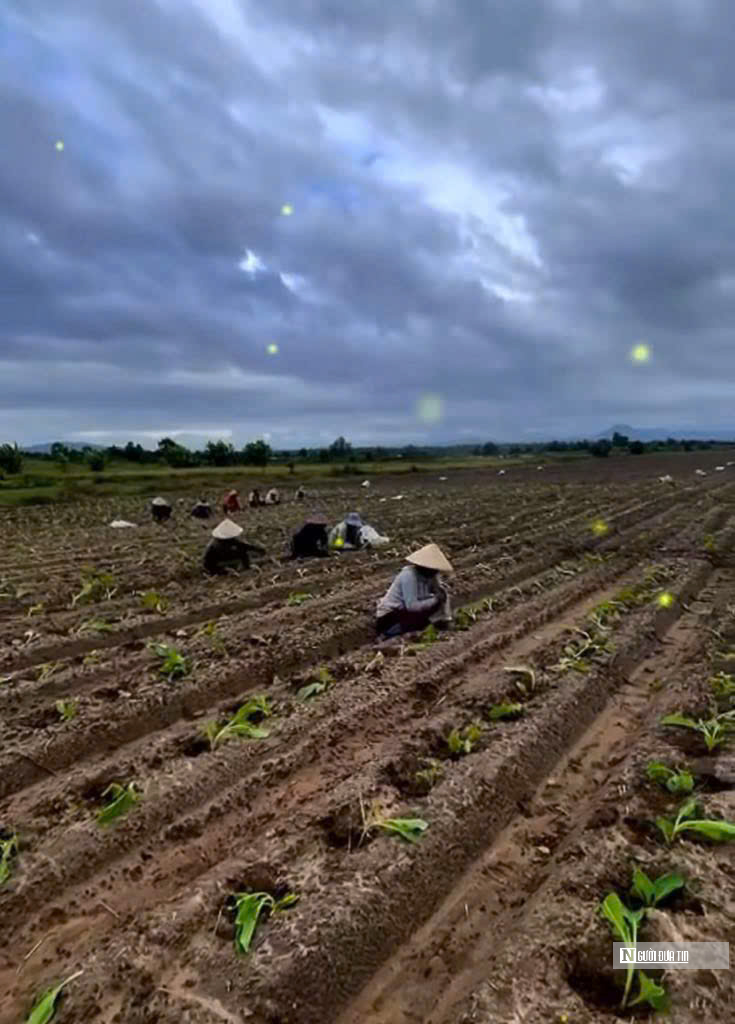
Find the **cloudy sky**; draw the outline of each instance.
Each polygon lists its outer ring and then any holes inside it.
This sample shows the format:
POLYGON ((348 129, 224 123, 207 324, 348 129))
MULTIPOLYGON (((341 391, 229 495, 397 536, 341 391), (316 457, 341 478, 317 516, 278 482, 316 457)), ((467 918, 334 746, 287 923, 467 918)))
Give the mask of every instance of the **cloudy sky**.
POLYGON ((341 433, 355 442, 536 438, 600 432, 611 424, 733 427, 735 284, 735 114, 735 2, 728 0, 408 0, 389 4, 360 0, 4 0, 0 17, 0 440, 155 441, 163 435, 230 438, 237 444, 264 435, 278 448, 328 442, 341 433))

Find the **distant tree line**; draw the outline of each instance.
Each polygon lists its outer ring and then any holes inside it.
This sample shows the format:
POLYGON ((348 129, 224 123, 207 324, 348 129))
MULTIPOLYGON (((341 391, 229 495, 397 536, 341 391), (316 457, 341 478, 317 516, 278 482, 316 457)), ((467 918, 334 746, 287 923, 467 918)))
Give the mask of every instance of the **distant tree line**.
POLYGON ((396 460, 422 461, 473 456, 511 456, 571 452, 586 453, 599 458, 608 457, 611 453, 641 455, 647 452, 704 450, 731 445, 735 442, 668 438, 664 441, 643 442, 615 432, 611 439, 560 441, 503 444, 497 443, 417 446, 413 445, 356 447, 340 435, 330 446, 275 451, 261 438, 238 448, 225 440, 209 441, 202 450, 192 450, 168 437, 161 438, 155 449, 147 449, 131 440, 122 446, 114 445, 103 448, 87 445, 76 447, 60 443, 54 443, 48 453, 26 453, 16 445, 0 444, 0 475, 21 473, 24 458, 52 461, 64 468, 70 465, 87 466, 95 473, 100 473, 111 463, 125 462, 140 465, 164 465, 177 468, 284 465, 294 471, 296 463, 314 463, 338 466, 333 472, 360 472, 359 465, 396 460))

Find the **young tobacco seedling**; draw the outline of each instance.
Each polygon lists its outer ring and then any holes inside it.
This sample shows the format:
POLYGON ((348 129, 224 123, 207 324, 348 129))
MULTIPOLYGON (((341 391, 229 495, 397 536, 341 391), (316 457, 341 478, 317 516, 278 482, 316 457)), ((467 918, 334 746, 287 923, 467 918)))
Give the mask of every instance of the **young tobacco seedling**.
POLYGON ((160 614, 164 614, 168 607, 168 600, 157 592, 153 590, 140 593, 142 607, 146 610, 154 611, 160 614))
POLYGON ((709 683, 714 693, 715 697, 724 699, 735 696, 735 677, 731 674, 720 671, 709 678, 709 683))
POLYGON ((415 772, 415 781, 429 789, 433 787, 439 779, 443 777, 444 769, 440 761, 434 758, 424 758, 421 763, 425 766, 415 772))
POLYGON ((103 801, 107 796, 111 796, 111 801, 97 813, 97 821, 100 826, 107 826, 128 813, 140 800, 140 795, 137 791, 132 781, 126 788, 117 783, 111 783, 102 794, 103 801))
POLYGON ((380 830, 397 835, 406 841, 412 843, 418 842, 423 832, 429 827, 427 822, 419 818, 386 818, 383 814, 379 804, 375 801, 367 814, 361 797, 360 799, 361 814, 363 826, 360 843, 373 831, 380 830))
POLYGON ((17 839, 17 834, 13 833, 9 838, 4 839, 0 839, 0 887, 9 879, 11 872, 11 861, 17 854, 18 850, 17 839))
POLYGON ((288 597, 286 603, 289 606, 299 606, 305 602, 313 598, 313 594, 302 592, 292 592, 288 597))
POLYGON ((653 881, 640 869, 636 868, 633 872, 631 890, 631 895, 635 896, 647 908, 654 908, 661 902, 674 892, 684 887, 686 883, 684 878, 676 873, 671 873, 660 876, 653 881))
POLYGON ((163 660, 159 670, 159 674, 164 675, 170 680, 188 675, 191 670, 191 660, 185 656, 174 647, 164 644, 157 644, 153 646, 154 653, 163 660))
POLYGON ((692 832, 707 839, 718 842, 735 841, 735 823, 723 821, 700 818, 701 808, 696 798, 690 798, 681 805, 674 820, 661 817, 656 818, 655 823, 663 835, 668 845, 672 844, 678 835, 686 831, 692 832))
POLYGON ((82 589, 72 598, 72 609, 78 604, 92 603, 101 600, 112 600, 118 588, 114 576, 109 573, 90 570, 82 576, 82 589))
MULTIPOLYGON (((644 909, 633 911, 624 904, 616 893, 610 892, 600 906, 601 915, 608 921, 617 940, 629 946, 636 946, 639 926, 645 913, 644 909)), ((666 1007, 667 997, 664 988, 647 977, 643 971, 636 969, 633 964, 626 968, 626 980, 620 1008, 624 1009, 627 1005, 631 1006, 646 1002, 654 1009, 661 1010, 666 1007), (639 979, 639 992, 635 999, 628 1002, 634 976, 637 972, 639 979)))
POLYGON ((729 734, 735 726, 735 712, 728 712, 713 716, 707 720, 700 718, 696 720, 677 712, 663 717, 660 721, 661 725, 686 728, 700 733, 705 743, 708 752, 725 743, 729 739, 729 734))
POLYGON ((209 739, 211 749, 234 737, 245 737, 253 739, 268 738, 269 732, 251 721, 254 717, 261 718, 268 717, 272 714, 267 696, 258 696, 252 698, 242 705, 228 722, 222 725, 215 721, 206 723, 202 728, 205 736, 209 739))
POLYGON ((249 952, 259 919, 263 912, 271 913, 280 912, 295 904, 300 897, 294 893, 288 893, 277 901, 272 895, 262 892, 253 893, 238 893, 234 895, 236 909, 235 930, 235 949, 240 956, 249 952))
POLYGON ((306 700, 323 692, 334 683, 334 679, 326 666, 321 666, 317 671, 312 681, 299 689, 297 693, 297 699, 302 700, 306 700))
POLYGON ((652 760, 647 766, 646 771, 647 779, 657 782, 671 793, 685 795, 691 793, 694 787, 694 777, 687 771, 681 768, 671 769, 662 762, 652 760))
POLYGON ((488 716, 491 721, 496 721, 504 719, 514 719, 520 717, 525 713, 525 709, 523 705, 519 703, 514 703, 504 702, 492 706, 488 712, 488 716))
POLYGON ((470 753, 482 735, 482 727, 476 723, 472 723, 462 730, 455 728, 450 732, 447 738, 447 744, 451 755, 459 756, 466 755, 470 753))
POLYGON ((514 680, 516 688, 525 696, 535 691, 536 681, 536 677, 534 669, 528 666, 520 665, 515 666, 505 666, 503 671, 526 678, 528 682, 522 682, 518 679, 514 680))
POLYGON ((29 1015, 26 1019, 25 1024, 48 1024, 54 1015, 58 998, 63 988, 82 974, 83 970, 80 970, 46 992, 34 1006, 29 1015))
POLYGON ((71 699, 60 699, 55 702, 55 707, 62 721, 69 721, 75 717, 78 709, 78 699, 73 698, 71 699))

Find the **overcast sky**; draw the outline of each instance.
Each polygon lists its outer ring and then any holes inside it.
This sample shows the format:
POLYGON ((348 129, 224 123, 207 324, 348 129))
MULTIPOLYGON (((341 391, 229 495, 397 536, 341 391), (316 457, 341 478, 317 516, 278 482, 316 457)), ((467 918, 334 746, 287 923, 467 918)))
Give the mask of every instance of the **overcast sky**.
POLYGON ((282 0, 3 0, 0 27, 0 440, 155 441, 163 435, 230 438, 237 444, 264 435, 277 448, 329 442, 341 433, 358 444, 474 439, 527 439, 599 432, 612 424, 735 427, 735 203, 735 0, 282 0), (650 358, 637 361, 630 352, 645 344, 650 358))

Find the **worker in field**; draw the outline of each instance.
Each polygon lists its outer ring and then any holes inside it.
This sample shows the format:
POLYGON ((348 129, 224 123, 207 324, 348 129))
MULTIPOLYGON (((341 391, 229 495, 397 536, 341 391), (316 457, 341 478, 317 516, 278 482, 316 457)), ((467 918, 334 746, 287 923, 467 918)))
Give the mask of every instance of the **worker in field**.
POLYGON ((242 509, 239 497, 239 493, 237 490, 233 489, 226 494, 223 500, 223 511, 225 515, 230 515, 242 509))
POLYGON ((452 566, 436 544, 428 544, 407 557, 407 565, 397 574, 388 590, 378 603, 376 611, 376 632, 383 637, 390 637, 408 632, 422 630, 431 623, 439 627, 449 627, 452 619, 449 593, 439 574, 453 572, 452 566))
POLYGON ((258 507, 264 504, 264 502, 260 494, 259 489, 255 488, 250 491, 248 497, 248 501, 249 507, 253 508, 258 507))
POLYGON ((265 499, 265 505, 276 505, 280 504, 280 496, 279 491, 275 488, 270 488, 266 494, 265 499))
POLYGON ((364 524, 358 512, 351 512, 329 532, 329 546, 338 550, 356 550, 362 547, 361 531, 364 524))
POLYGON ((297 533, 293 535, 291 543, 291 559, 309 557, 323 557, 328 556, 327 518, 322 515, 314 514, 305 520, 303 525, 297 533))
POLYGON ((193 507, 190 514, 192 517, 200 519, 207 519, 211 517, 212 511, 211 505, 203 498, 200 498, 193 507))
POLYGON ((303 484, 298 487, 295 495, 295 499, 297 502, 301 502, 305 499, 306 493, 303 484))
POLYGON ((207 547, 204 554, 204 570, 210 574, 220 574, 229 569, 245 570, 250 568, 249 552, 255 552, 265 555, 265 550, 260 546, 247 543, 240 539, 244 529, 230 519, 226 519, 212 531, 212 538, 207 547))
POLYGON ((171 516, 172 508, 169 502, 162 497, 158 496, 152 500, 151 507, 152 517, 155 522, 163 522, 169 520, 171 516))

